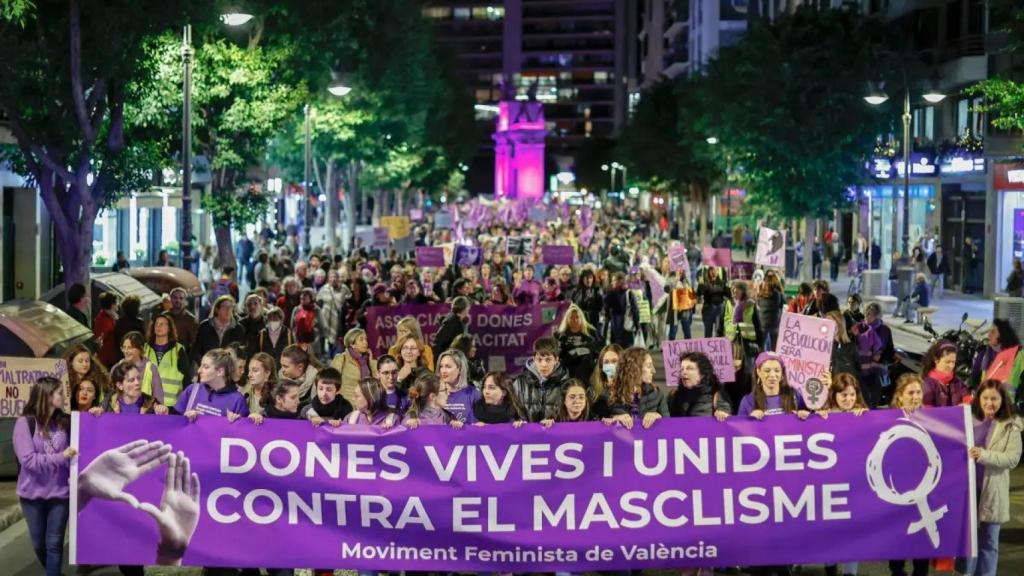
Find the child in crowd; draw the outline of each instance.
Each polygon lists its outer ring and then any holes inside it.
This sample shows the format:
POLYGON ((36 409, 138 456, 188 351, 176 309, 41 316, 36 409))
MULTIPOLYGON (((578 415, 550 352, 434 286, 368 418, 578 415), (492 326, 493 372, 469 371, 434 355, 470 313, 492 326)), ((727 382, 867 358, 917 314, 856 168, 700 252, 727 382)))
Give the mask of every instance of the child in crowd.
POLYGON ((552 418, 544 419, 539 423, 547 429, 555 423, 572 422, 585 422, 595 420, 597 416, 592 413, 590 395, 584 385, 578 380, 570 379, 562 389, 562 400, 559 404, 556 414, 552 418))
POLYGON ((449 411, 444 408, 449 392, 447 385, 442 385, 438 377, 429 373, 425 373, 416 379, 409 391, 410 405, 402 424, 411 429, 415 429, 420 425, 449 425, 455 429, 461 429, 464 423, 453 416, 449 411))
POLYGON ((316 376, 315 393, 311 403, 301 408, 301 417, 307 419, 316 427, 326 422, 335 427, 340 426, 344 419, 353 412, 353 407, 345 398, 340 395, 341 383, 341 375, 339 371, 331 366, 319 371, 316 376))

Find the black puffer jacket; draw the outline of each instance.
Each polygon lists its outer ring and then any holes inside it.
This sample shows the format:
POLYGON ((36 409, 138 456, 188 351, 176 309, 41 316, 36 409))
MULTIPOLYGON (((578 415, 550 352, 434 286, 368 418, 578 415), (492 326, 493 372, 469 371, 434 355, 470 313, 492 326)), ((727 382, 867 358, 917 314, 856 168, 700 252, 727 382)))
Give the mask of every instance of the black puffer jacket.
POLYGON ((595 336, 584 333, 571 333, 567 331, 556 334, 560 349, 560 363, 570 377, 585 382, 590 378, 594 370, 597 357, 600 352, 601 344, 595 336))
POLYGON ((604 296, 600 288, 596 285, 589 288, 582 286, 578 286, 572 293, 572 301, 578 305, 583 311, 589 323, 594 326, 598 324, 602 310, 604 306, 604 296))
POLYGON ((832 349, 831 362, 833 375, 843 373, 851 374, 859 379, 861 374, 857 345, 854 341, 844 344, 834 340, 832 349))
POLYGON ((721 390, 714 390, 711 385, 701 384, 691 390, 680 386, 672 392, 668 401, 668 408, 670 417, 684 417, 711 416, 716 411, 722 411, 728 414, 732 414, 732 408, 728 395, 721 390))
POLYGON ((523 405, 531 422, 538 422, 547 418, 554 418, 557 412, 559 402, 561 398, 561 389, 568 379, 568 375, 560 364, 547 379, 542 380, 536 370, 532 358, 527 364, 524 370, 513 380, 513 388, 523 405))
MULTIPOLYGON (((639 398, 639 413, 642 418, 644 414, 651 412, 655 412, 660 414, 664 417, 670 416, 665 395, 657 386, 644 386, 641 394, 639 398)), ((609 398, 609 412, 611 416, 626 414, 631 414, 634 412, 632 403, 623 404, 615 403, 609 398)))

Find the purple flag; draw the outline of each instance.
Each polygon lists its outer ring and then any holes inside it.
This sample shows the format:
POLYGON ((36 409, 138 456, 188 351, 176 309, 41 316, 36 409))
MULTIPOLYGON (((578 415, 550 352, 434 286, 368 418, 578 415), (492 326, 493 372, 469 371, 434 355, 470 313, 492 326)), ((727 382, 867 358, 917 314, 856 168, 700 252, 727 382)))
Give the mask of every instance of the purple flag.
POLYGON ((71 468, 70 562, 74 564, 125 565, 181 564, 195 566, 291 568, 305 566, 367 570, 466 572, 580 572, 744 565, 829 564, 852 561, 968 556, 976 552, 975 463, 965 456, 974 439, 969 407, 921 409, 906 417, 899 409, 798 420, 794 414, 764 419, 663 418, 649 429, 610 427, 600 423, 556 424, 548 430, 534 423, 515 431, 509 424, 454 430, 444 425, 386 431, 365 425, 313 426, 304 421, 268 419, 261 425, 202 415, 193 424, 180 416, 73 414, 72 442, 80 451, 71 468))
POLYGON ((589 245, 595 232, 595 223, 591 223, 590 226, 586 227, 581 233, 579 239, 580 244, 585 246, 589 245))
POLYGON ((542 248, 543 263, 547 265, 571 265, 575 263, 575 252, 572 246, 564 245, 544 245, 542 248))
POLYGON ((416 260, 417 266, 426 267, 438 267, 443 268, 445 264, 443 248, 437 247, 422 247, 416 247, 416 260))

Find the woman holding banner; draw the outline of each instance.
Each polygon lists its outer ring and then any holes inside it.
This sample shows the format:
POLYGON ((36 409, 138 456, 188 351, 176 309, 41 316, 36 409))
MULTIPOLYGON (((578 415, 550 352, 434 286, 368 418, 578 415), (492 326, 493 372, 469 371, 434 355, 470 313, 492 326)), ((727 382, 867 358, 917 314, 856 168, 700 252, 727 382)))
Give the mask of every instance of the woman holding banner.
POLYGON ((130 359, 126 358, 115 365, 111 371, 111 379, 117 391, 105 399, 102 410, 95 408, 89 411, 94 415, 98 415, 103 412, 109 412, 117 414, 151 414, 166 415, 169 409, 157 399, 144 391, 142 374, 137 364, 130 359))
POLYGON ((473 424, 475 420, 472 408, 475 402, 481 399, 481 392, 469 378, 469 368, 467 359, 460 351, 451 349, 439 356, 437 373, 442 387, 446 387, 448 392, 444 408, 458 420, 467 424, 473 424))
POLYGON ((681 355, 678 386, 672 392, 668 403, 669 415, 675 417, 713 416, 719 421, 725 421, 732 411, 728 396, 724 391, 711 362, 706 355, 700 352, 688 352, 681 355))
POLYGON ((1022 426, 1009 396, 1000 380, 990 379, 983 382, 976 391, 972 404, 976 445, 969 449, 969 456, 976 461, 980 472, 977 483, 979 487, 978 504, 978 558, 960 559, 957 568, 960 572, 977 576, 993 576, 997 573, 999 536, 1001 524, 1010 521, 1010 471, 1016 467, 1020 461, 1022 450, 1021 432, 1022 426))
MULTIPOLYGON (((923 391, 923 382, 921 377, 914 373, 908 373, 900 376, 896 382, 891 407, 896 409, 900 409, 908 416, 922 407, 923 391)), ((930 565, 930 559, 912 559, 912 576, 927 576, 930 565)), ((890 560, 888 564, 891 576, 906 576, 905 568, 906 560, 890 560)))
POLYGON ((658 419, 669 415, 665 394, 654 383, 655 369, 652 356, 646 349, 634 347, 626 350, 621 357, 613 384, 609 391, 609 407, 610 417, 604 418, 605 424, 619 423, 627 429, 632 429, 634 424, 641 423, 644 429, 650 428, 658 419))
POLYGON ((738 416, 749 416, 761 421, 767 416, 795 413, 802 420, 809 416, 810 412, 802 407, 802 399, 788 383, 785 377, 785 370, 780 356, 773 352, 763 352, 755 359, 755 380, 752 392, 743 397, 738 412, 738 416))
POLYGON ((588 381, 582 379, 581 382, 589 382, 588 392, 590 409, 596 418, 605 418, 610 416, 608 405, 608 391, 612 388, 617 374, 618 366, 623 350, 618 344, 609 344, 603 348, 597 358, 597 362, 594 371, 588 381))
POLYGON ((54 378, 44 377, 36 381, 20 418, 16 421, 13 434, 13 445, 20 467, 16 489, 36 556, 44 568, 46 576, 60 576, 62 567, 65 531, 69 515, 69 462, 78 453, 70 444, 70 419, 64 411, 65 399, 63 382, 54 378))
POLYGON ((923 393, 923 405, 933 407, 956 406, 969 402, 970 392, 959 377, 955 373, 958 349, 955 343, 943 340, 935 343, 926 353, 922 359, 923 393))

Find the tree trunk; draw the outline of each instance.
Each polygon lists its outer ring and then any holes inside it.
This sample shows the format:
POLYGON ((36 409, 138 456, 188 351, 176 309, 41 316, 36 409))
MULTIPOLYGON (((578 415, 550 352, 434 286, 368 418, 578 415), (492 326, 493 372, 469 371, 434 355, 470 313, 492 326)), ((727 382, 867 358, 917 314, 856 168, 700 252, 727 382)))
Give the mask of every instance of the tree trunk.
POLYGON ((327 162, 325 179, 327 186, 322 190, 326 197, 325 230, 326 244, 331 253, 335 255, 337 248, 337 215, 338 203, 337 190, 335 186, 335 162, 329 159, 327 162))
POLYGON ((352 241, 354 234, 356 222, 356 195, 357 181, 355 164, 350 162, 345 169, 345 182, 344 184, 346 192, 344 206, 344 210, 346 225, 346 232, 342 238, 342 247, 346 255, 351 249, 352 241))
POLYGON ((236 261, 231 240, 231 228, 228 226, 216 226, 214 230, 217 244, 217 261, 219 265, 217 267, 220 271, 227 265, 234 267, 236 261))
POLYGON ((54 219, 55 234, 64 275, 65 292, 72 284, 80 283, 88 287, 90 286, 92 241, 97 210, 83 207, 81 219, 73 221, 71 225, 58 225, 59 220, 54 219))
POLYGON ((813 261, 815 248, 814 243, 816 236, 816 219, 808 217, 805 221, 804 246, 804 264, 801 277, 802 281, 809 282, 813 280, 813 261))

